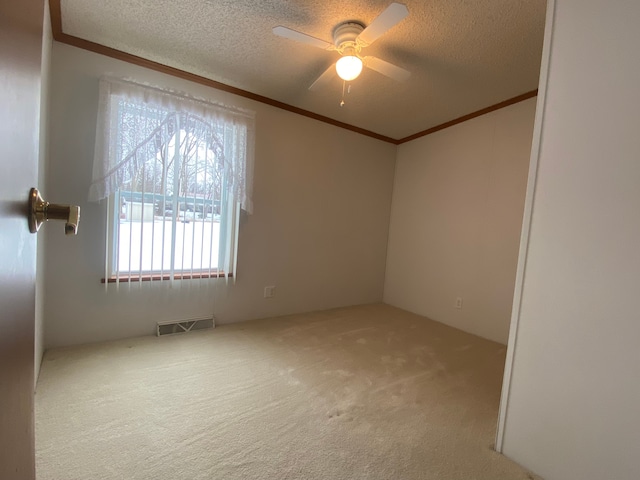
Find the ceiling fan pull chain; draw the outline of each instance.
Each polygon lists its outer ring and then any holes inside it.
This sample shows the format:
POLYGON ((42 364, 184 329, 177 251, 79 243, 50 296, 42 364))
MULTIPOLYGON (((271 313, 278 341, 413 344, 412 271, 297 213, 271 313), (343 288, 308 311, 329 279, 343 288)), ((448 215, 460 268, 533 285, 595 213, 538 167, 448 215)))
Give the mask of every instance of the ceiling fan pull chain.
POLYGON ((345 102, 344 100, 345 94, 346 81, 343 80, 342 96, 340 104, 340 107, 344 106, 345 102))

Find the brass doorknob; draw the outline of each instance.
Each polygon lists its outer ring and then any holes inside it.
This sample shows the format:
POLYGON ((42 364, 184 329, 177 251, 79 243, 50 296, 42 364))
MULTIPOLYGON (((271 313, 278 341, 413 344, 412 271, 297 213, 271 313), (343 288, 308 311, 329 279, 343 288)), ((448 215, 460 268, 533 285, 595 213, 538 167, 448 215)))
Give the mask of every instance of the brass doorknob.
POLYGON ((36 188, 31 188, 29 196, 28 217, 29 229, 31 233, 36 233, 44 222, 50 220, 65 220, 65 235, 77 234, 77 232, 80 216, 80 207, 76 206, 52 204, 43 200, 39 192, 36 188))

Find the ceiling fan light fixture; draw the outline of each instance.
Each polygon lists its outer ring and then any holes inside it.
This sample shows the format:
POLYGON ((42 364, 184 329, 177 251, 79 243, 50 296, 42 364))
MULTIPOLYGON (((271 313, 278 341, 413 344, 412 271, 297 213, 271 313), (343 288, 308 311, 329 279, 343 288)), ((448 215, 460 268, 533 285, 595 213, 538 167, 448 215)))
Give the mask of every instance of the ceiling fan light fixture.
POLYGON ((353 80, 359 76, 361 72, 363 67, 363 63, 361 59, 356 56, 351 55, 347 55, 342 57, 337 61, 336 66, 336 70, 339 77, 345 81, 349 81, 353 80))

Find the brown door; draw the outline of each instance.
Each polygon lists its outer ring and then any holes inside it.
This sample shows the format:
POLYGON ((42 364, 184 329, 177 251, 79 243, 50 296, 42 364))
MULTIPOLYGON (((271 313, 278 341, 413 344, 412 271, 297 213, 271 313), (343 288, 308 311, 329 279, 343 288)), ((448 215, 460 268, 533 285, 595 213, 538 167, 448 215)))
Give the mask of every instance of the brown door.
POLYGON ((29 188, 36 185, 39 132, 41 54, 42 48, 43 0, 0 1, 0 478, 10 480, 31 480, 35 478, 33 401, 34 393, 34 347, 36 236, 29 233, 26 215, 26 210, 29 188))

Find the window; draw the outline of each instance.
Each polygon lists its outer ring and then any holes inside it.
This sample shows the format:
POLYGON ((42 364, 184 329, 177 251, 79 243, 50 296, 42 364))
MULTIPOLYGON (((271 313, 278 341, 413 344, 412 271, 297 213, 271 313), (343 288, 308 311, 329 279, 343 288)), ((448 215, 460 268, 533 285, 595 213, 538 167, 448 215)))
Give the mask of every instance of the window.
POLYGON ((220 105, 122 80, 102 79, 100 85, 100 101, 93 181, 90 191, 90 200, 109 199, 108 231, 105 278, 113 281, 155 279, 197 278, 234 275, 237 258, 238 221, 240 207, 251 213, 252 159, 254 118, 252 112, 220 105))

